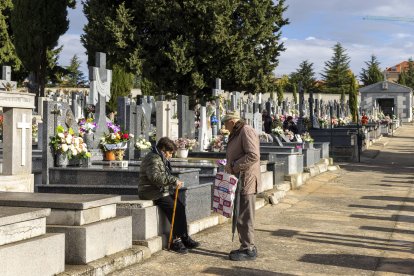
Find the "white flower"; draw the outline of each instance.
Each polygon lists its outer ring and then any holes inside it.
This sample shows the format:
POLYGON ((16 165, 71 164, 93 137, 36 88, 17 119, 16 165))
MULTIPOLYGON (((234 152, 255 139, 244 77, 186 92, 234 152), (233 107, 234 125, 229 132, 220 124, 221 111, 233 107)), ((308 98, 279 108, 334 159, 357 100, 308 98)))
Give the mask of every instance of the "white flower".
POLYGON ((116 134, 112 133, 111 134, 111 139, 114 140, 116 139, 116 134))
POLYGON ((78 155, 78 153, 77 149, 73 149, 72 152, 73 157, 74 156, 78 155))
POLYGON ((63 133, 58 133, 58 137, 62 138, 66 138, 65 137, 63 133))
POLYGON ((61 147, 63 152, 67 152, 69 148, 67 144, 62 144, 61 147))

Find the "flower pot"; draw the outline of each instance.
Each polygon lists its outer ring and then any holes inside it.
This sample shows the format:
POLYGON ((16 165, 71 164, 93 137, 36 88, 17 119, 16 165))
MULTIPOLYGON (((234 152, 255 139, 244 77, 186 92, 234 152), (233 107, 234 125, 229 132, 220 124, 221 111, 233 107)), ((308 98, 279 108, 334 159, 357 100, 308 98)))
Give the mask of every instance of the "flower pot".
POLYGON ((105 160, 110 161, 114 161, 115 159, 115 151, 111 150, 109 151, 105 151, 105 160))
POLYGON ((176 152, 177 159, 178 158, 187 158, 188 156, 188 151, 190 150, 186 149, 178 149, 176 152))
POLYGON ((117 149, 119 150, 114 150, 115 160, 120 161, 122 161, 125 154, 125 150, 123 149, 117 149))
POLYGON ((67 167, 69 163, 69 160, 67 154, 59 153, 57 153, 55 157, 55 163, 56 167, 67 167))
POLYGON ((83 135, 83 139, 86 145, 88 150, 92 149, 93 145, 94 137, 94 133, 92 132, 88 133, 86 133, 83 135))

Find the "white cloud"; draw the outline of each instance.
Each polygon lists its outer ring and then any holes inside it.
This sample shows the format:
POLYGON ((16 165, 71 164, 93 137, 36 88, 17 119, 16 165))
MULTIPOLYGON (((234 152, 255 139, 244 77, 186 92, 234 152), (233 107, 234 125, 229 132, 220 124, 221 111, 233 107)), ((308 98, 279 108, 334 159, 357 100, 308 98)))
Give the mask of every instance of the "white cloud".
POLYGON ((312 36, 310 36, 305 39, 306 40, 315 40, 316 38, 312 36))
POLYGON ((70 59, 76 54, 81 62, 81 70, 86 73, 87 71, 87 58, 86 53, 85 55, 86 50, 83 46, 80 41, 80 35, 72 34, 66 34, 62 36, 61 36, 59 40, 59 46, 63 44, 63 49, 60 55, 59 62, 60 65, 64 66, 68 66, 70 62, 70 59))

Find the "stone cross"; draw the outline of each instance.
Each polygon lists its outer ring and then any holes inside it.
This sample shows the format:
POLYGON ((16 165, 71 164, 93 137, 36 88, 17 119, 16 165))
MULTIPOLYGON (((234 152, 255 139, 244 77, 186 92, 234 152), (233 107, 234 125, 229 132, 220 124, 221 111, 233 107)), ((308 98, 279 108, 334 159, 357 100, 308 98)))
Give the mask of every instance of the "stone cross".
POLYGON ((21 137, 22 144, 21 147, 21 165, 24 166, 26 165, 26 130, 29 130, 31 127, 31 123, 27 122, 26 121, 26 114, 22 114, 22 121, 17 123, 17 128, 22 130, 21 137))
POLYGON ((90 89, 89 98, 88 104, 96 105, 99 99, 99 94, 106 102, 109 101, 110 95, 110 88, 112 80, 112 71, 107 69, 106 68, 106 54, 104 53, 97 52, 95 58, 96 67, 89 67, 90 85, 90 89))

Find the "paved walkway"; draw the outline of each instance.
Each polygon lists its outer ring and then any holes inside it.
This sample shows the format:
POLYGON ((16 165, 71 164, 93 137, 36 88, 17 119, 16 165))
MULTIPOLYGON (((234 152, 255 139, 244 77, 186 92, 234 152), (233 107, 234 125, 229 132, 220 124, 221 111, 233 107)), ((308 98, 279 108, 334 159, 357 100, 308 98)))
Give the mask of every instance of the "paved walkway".
POLYGON ((165 251, 156 254, 145 262, 116 273, 114 275, 256 275, 264 276, 275 275, 414 275, 414 192, 413 188, 414 172, 414 126, 405 126, 396 132, 393 137, 385 138, 362 156, 362 163, 342 164, 342 170, 335 172, 328 172, 314 178, 299 190, 289 192, 288 196, 277 206, 267 206, 257 211, 255 228, 259 258, 253 262, 234 262, 227 259, 228 252, 238 247, 238 242, 231 243, 231 224, 226 224, 201 232, 193 237, 202 243, 201 247, 184 256, 165 251))

